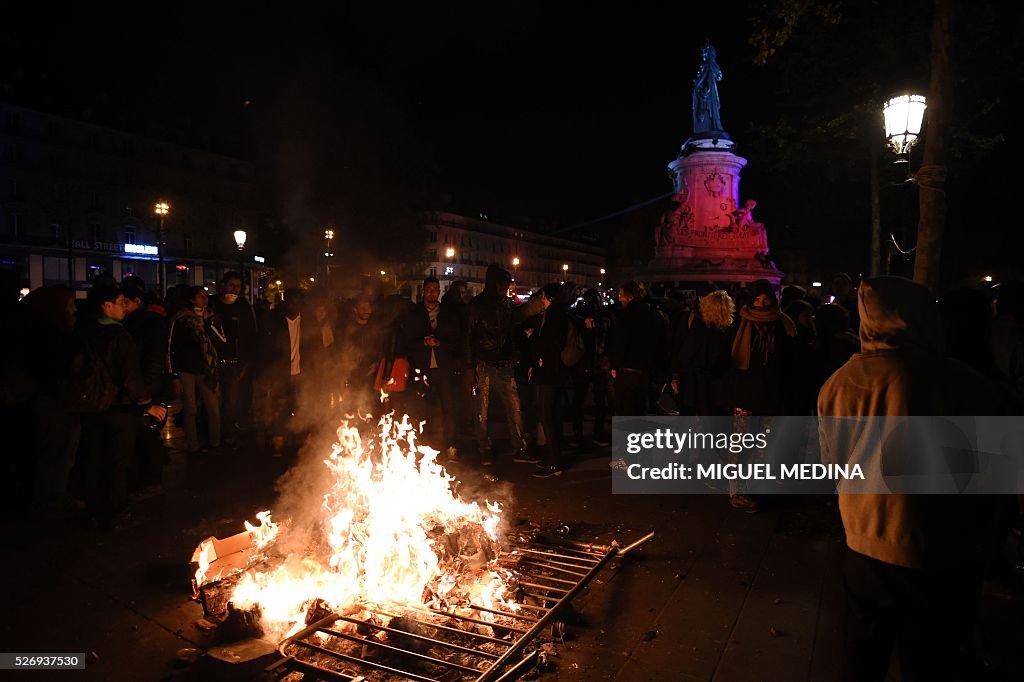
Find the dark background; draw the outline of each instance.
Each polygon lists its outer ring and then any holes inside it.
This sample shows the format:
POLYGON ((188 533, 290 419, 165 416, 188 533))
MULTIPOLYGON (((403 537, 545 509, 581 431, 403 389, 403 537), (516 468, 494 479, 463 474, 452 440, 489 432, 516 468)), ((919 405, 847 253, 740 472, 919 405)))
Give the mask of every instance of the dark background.
MULTIPOLYGON (((749 161, 741 193, 756 198, 780 267, 801 258, 823 269, 865 269, 869 235, 869 148, 882 143, 880 101, 902 87, 927 91, 930 2, 903 2, 809 1, 771 5, 750 1, 698 6, 623 6, 602 10, 576 3, 395 7, 338 6, 324 12, 280 6, 271 11, 172 7, 146 12, 10 13, 0 28, 0 99, 250 159, 259 167, 269 213, 279 218, 292 242, 333 223, 342 240, 375 253, 392 253, 423 209, 447 209, 613 245, 617 265, 638 265, 650 257, 659 204, 601 221, 606 216, 671 191, 665 169, 691 131, 690 93, 704 39, 711 38, 719 53, 723 123, 749 161)), ((955 104, 944 277, 949 284, 993 273, 1004 277, 1016 271, 1023 243, 1013 207, 1020 136, 1012 123, 1019 111, 1022 11, 1010 2, 961 3, 954 37, 955 104)), ((910 185, 883 189, 883 224, 910 247, 915 240, 916 190, 910 185)), ((883 162, 893 181, 903 173, 883 162)))

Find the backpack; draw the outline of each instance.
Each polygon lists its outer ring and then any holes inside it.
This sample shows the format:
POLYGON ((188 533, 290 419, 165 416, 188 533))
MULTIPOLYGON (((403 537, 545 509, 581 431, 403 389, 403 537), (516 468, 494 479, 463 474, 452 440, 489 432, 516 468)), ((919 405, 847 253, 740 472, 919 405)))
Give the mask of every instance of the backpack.
POLYGON ((577 331, 575 322, 570 318, 567 322, 567 334, 565 344, 562 349, 560 355, 562 363, 567 367, 572 367, 579 363, 584 354, 584 345, 583 340, 577 331))
POLYGON ((72 357, 69 379, 66 386, 67 409, 74 414, 92 414, 101 413, 111 408, 116 401, 118 390, 106 361, 98 351, 92 341, 85 341, 72 357))

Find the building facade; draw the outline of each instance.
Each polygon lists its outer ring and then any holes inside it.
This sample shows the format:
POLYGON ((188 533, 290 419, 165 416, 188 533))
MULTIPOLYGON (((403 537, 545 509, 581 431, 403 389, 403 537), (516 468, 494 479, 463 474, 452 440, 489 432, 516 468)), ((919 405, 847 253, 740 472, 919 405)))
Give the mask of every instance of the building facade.
MULTIPOLYGON (((441 281, 444 292, 453 280, 466 281, 474 294, 482 291, 487 265, 496 264, 512 273, 517 294, 526 294, 550 282, 564 282, 587 288, 603 286, 606 255, 602 248, 495 223, 483 218, 474 218, 446 212, 431 212, 426 215, 424 227, 425 237, 424 276, 435 276, 441 281)), ((414 299, 419 297, 419 289, 414 289, 414 299)))
POLYGON ((253 282, 266 265, 257 262, 258 247, 255 172, 253 165, 241 160, 0 102, 0 267, 27 289, 60 284, 72 287, 81 298, 95 276, 106 271, 118 279, 133 273, 151 285, 158 281, 160 218, 153 209, 159 200, 169 206, 164 222, 164 284, 212 285, 226 269, 237 270, 242 261, 253 282), (240 252, 232 235, 238 229, 247 230, 247 248, 240 252))

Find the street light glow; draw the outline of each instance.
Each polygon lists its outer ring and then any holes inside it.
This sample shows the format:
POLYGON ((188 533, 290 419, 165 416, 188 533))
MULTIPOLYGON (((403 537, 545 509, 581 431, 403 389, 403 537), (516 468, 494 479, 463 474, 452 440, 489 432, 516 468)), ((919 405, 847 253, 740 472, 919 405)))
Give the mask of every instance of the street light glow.
POLYGON ((606 273, 606 271, 604 267, 600 268, 600 273, 601 275, 605 275, 606 273))
POLYGON ((333 240, 335 235, 334 230, 332 229, 326 229, 324 235, 324 237, 328 240, 333 240))
POLYGON ((993 276, 989 275, 987 275, 983 277, 983 281, 986 282, 992 282, 993 280, 993 276))
POLYGON ((923 95, 911 94, 905 94, 890 99, 883 106, 883 111, 885 130, 886 135, 897 154, 903 155, 908 154, 912 145, 916 142, 921 131, 926 104, 926 99, 923 95))
POLYGON ((247 237, 246 231, 242 230, 236 230, 233 234, 236 244, 240 250, 244 249, 247 237))
POLYGON ((450 259, 455 257, 456 252, 454 248, 448 248, 446 251, 446 257, 450 259))
POLYGON ((520 264, 520 260, 518 257, 514 257, 512 261, 513 266, 518 267, 520 264))
POLYGON ((380 274, 381 276, 385 276, 386 275, 386 271, 384 270, 380 270, 380 274))
POLYGON ((282 286, 282 281, 280 280, 276 280, 275 283, 276 286, 282 286))
POLYGON ((567 272, 569 268, 569 265, 567 264, 563 264, 562 267, 563 272, 567 272))
POLYGON ((155 214, 161 216, 161 217, 166 216, 169 212, 169 203, 162 201, 160 201, 155 204, 154 209, 155 214))

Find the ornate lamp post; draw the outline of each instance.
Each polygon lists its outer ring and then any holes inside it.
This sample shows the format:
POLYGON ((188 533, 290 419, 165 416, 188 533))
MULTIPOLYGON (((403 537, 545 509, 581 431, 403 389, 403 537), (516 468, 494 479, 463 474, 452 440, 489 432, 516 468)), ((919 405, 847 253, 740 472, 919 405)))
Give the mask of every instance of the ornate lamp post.
POLYGON ((170 205, 164 201, 157 201, 154 207, 154 212, 158 217, 159 221, 158 238, 158 290, 163 297, 165 291, 165 281, 163 259, 163 255, 165 231, 165 220, 169 212, 170 205))
POLYGON ((331 227, 324 230, 325 248, 324 254, 325 262, 325 268, 326 282, 329 289, 331 283, 330 260, 333 256, 332 244, 335 237, 335 232, 331 227))
POLYGON ((898 156, 897 163, 905 163, 909 162, 910 149, 918 139, 922 127, 923 117, 926 107, 926 96, 915 94, 904 94, 889 99, 883 106, 883 110, 885 133, 894 150, 898 156))
MULTIPOLYGON (((926 104, 925 95, 908 93, 892 97, 883 104, 882 109, 885 135, 897 156, 895 164, 908 164, 911 147, 917 142, 921 131, 926 104)), ((873 145, 871 149, 871 193, 872 231, 869 273, 873 276, 880 274, 888 274, 888 256, 883 267, 882 260, 880 178, 881 173, 878 158, 878 149, 873 145)), ((893 237, 893 246, 899 250, 900 248, 893 237)))

